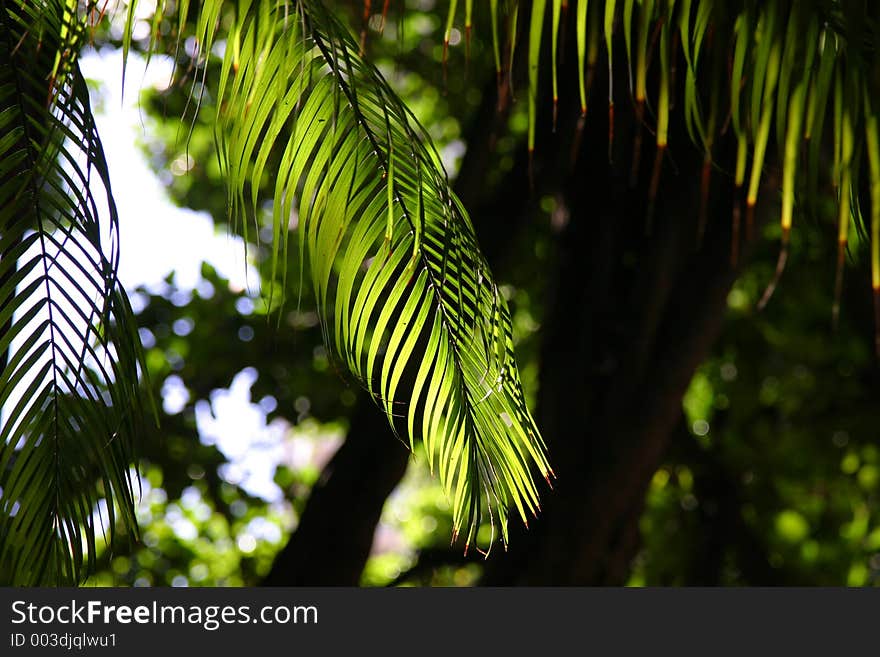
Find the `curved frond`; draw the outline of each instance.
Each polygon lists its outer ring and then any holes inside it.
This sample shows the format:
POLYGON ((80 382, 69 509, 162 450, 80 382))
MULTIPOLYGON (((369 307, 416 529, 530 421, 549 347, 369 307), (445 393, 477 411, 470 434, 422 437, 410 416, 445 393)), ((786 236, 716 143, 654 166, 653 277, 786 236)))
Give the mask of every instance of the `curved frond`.
POLYGON ((217 124, 222 164, 229 182, 231 212, 240 219, 258 213, 258 184, 267 181, 274 191, 274 272, 281 276, 289 224, 297 220, 303 261, 308 260, 328 343, 383 408, 396 431, 406 434, 411 445, 420 439, 454 504, 454 530, 473 543, 485 508, 496 509, 505 541, 508 510, 513 509, 525 520, 538 509, 538 495, 531 471, 533 464, 550 476, 544 445, 525 402, 514 359, 510 317, 506 302, 481 254, 470 219, 453 192, 427 134, 374 67, 362 60, 357 41, 318 1, 308 0, 292 5, 260 1, 241 14, 230 34, 220 80, 217 124))
POLYGON ((39 2, 0 0, 0 155, 0 410, 0 562, 12 584, 72 584, 81 580, 96 554, 96 541, 103 531, 123 527, 135 531, 130 445, 142 417, 138 381, 139 343, 128 301, 117 280, 117 217, 110 190, 109 173, 90 109, 87 87, 74 58, 88 28, 80 3, 51 0, 39 2), (99 222, 99 209, 106 206, 110 223, 99 222))

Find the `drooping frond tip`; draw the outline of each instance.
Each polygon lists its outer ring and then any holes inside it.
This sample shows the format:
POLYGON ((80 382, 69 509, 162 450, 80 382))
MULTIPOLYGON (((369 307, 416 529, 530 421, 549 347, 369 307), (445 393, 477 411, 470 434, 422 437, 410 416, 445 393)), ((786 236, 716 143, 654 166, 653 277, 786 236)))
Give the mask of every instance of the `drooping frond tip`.
POLYGON ((517 372, 508 306, 480 251, 469 216, 450 189, 445 172, 427 134, 374 67, 361 58, 359 43, 318 1, 298 2, 294 20, 278 21, 276 3, 258 4, 262 11, 244 15, 222 65, 217 135, 235 216, 259 212, 258 189, 266 171, 273 170, 274 273, 283 278, 288 218, 297 211, 301 260, 308 261, 326 338, 334 352, 384 409, 395 431, 406 435, 411 446, 420 440, 453 504, 454 532, 473 545, 486 512, 507 541, 507 519, 511 509, 525 520, 539 509, 532 468, 552 477, 542 439, 527 407, 517 372), (240 65, 235 71, 229 55, 238 52, 240 65))

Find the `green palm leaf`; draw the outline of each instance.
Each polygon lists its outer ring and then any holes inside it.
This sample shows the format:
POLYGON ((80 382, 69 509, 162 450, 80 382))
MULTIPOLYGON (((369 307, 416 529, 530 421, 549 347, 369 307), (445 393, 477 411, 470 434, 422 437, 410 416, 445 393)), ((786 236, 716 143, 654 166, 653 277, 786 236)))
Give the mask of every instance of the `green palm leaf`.
POLYGON ((530 471, 533 464, 549 477, 550 472, 542 439, 526 406, 514 359, 509 310, 479 249, 469 216, 453 193, 429 137, 376 70, 359 56, 358 43, 319 2, 308 0, 291 6, 263 1, 241 11, 230 34, 220 78, 217 127, 222 163, 229 182, 231 214, 241 219, 258 212, 258 189, 269 177, 270 160, 274 202, 273 272, 282 278, 290 217, 297 216, 303 262, 309 263, 328 344, 384 409, 395 430, 407 434, 411 446, 420 439, 454 503, 454 533, 464 532, 468 544, 474 542, 485 508, 496 509, 505 541, 508 512, 513 508, 525 520, 538 509, 538 494, 530 471))
POLYGON ((87 88, 74 58, 87 28, 78 3, 55 0, 40 2, 0 0, 0 135, 0 351, 3 355, 0 375, 0 561, 4 566, 4 584, 77 583, 96 556, 96 536, 123 526, 135 531, 130 445, 142 415, 138 382, 139 344, 128 302, 117 280, 117 218, 110 189, 108 168, 92 117, 87 88), (98 207, 108 205, 109 224, 100 224, 98 207), (96 510, 106 507, 105 528, 96 510))

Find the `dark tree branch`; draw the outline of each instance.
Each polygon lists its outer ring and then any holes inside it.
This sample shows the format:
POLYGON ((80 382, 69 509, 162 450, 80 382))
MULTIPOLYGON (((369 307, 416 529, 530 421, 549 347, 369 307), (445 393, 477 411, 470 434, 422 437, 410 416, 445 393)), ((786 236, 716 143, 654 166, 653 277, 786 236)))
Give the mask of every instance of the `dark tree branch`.
POLYGON ((385 501, 405 472, 410 451, 391 436, 385 417, 368 396, 362 394, 351 420, 351 428, 345 441, 323 471, 312 492, 298 526, 285 547, 277 557, 263 584, 270 586, 298 586, 323 585, 356 586, 370 552, 374 533, 385 501))

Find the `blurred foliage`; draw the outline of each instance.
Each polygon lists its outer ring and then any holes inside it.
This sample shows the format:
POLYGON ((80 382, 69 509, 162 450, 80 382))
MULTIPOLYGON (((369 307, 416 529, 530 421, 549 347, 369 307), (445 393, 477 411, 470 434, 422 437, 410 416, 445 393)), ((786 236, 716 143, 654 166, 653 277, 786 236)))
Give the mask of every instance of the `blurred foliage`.
POLYGON ((877 401, 880 372, 871 350, 870 288, 864 284, 867 262, 856 262, 845 290, 839 325, 833 331, 831 317, 834 271, 827 226, 812 225, 805 228, 778 297, 761 314, 751 311, 769 273, 769 259, 761 259, 742 276, 730 294, 728 320, 710 359, 696 372, 684 401, 685 418, 665 465, 653 476, 641 524, 644 546, 631 575, 631 584, 693 584, 880 585, 880 460, 877 401))

